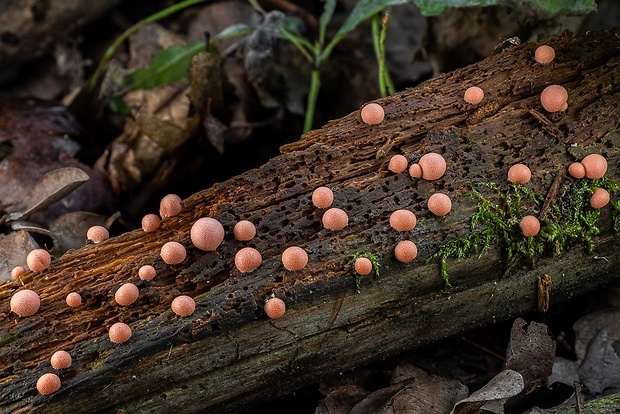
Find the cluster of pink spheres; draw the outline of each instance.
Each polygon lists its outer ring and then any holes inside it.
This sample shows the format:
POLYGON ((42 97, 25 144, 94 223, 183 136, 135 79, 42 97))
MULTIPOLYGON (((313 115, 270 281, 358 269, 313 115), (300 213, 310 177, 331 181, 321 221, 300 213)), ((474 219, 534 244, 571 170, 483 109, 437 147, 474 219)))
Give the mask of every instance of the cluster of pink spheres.
MULTIPOLYGON (((589 154, 583 158, 581 162, 572 163, 568 168, 568 172, 573 178, 580 179, 584 178, 595 179, 599 179, 603 177, 607 171, 608 165, 605 157, 599 154, 589 154)), ((523 185, 529 182, 532 175, 530 169, 525 165, 520 163, 511 166, 508 172, 508 177, 509 181, 523 185)), ((520 225, 523 234, 527 237, 534 237, 539 233, 541 226, 537 217, 529 215, 522 217, 520 225)), ((596 188, 590 198, 590 206, 595 209, 600 209, 607 205, 610 201, 610 195, 608 191, 603 188, 596 188)))
MULTIPOLYGON (((568 93, 565 88, 560 85, 548 85, 543 91, 540 96, 541 104, 545 110, 552 113, 557 112, 562 112, 568 110, 568 93)), ((538 63, 542 65, 547 65, 553 61, 555 57, 555 52, 553 48, 547 45, 542 45, 536 49, 534 59, 538 63)), ((463 98, 468 104, 475 105, 480 103, 484 98, 484 90, 478 86, 471 86, 464 93, 463 98)))
MULTIPOLYGON (((405 156, 398 154, 390 159, 388 169, 397 175, 408 169, 410 176, 431 181, 441 178, 447 169, 445 159, 438 153, 427 153, 411 166, 405 156)), ((190 238, 193 245, 202 251, 215 251, 223 241, 225 232, 220 222, 213 218, 205 217, 197 220, 191 227, 190 238)), ((322 224, 327 230, 338 231, 348 226, 348 215, 343 209, 332 207, 334 195, 330 188, 324 186, 316 189, 312 195, 312 203, 319 209, 326 209, 322 216, 322 224)), ((607 163, 604 157, 598 154, 590 154, 581 161, 571 164, 568 169, 570 175, 578 179, 584 178, 597 179, 603 177, 607 169, 607 163)), ((21 317, 33 316, 40 308, 40 299, 35 291, 24 289, 15 293, 10 300, 10 309, 21 317)), ((568 93, 561 85, 550 85, 544 89, 541 95, 541 103, 548 112, 566 111, 568 104, 568 93)), ((235 255, 235 266, 242 273, 252 272, 262 265, 262 257, 259 251, 252 247, 243 247, 235 255)), ((298 246, 290 246, 281 254, 282 265, 289 271, 299 271, 308 264, 308 255, 304 249, 298 246)), ((401 209, 393 212, 389 219, 390 227, 399 232, 409 232, 415 228, 417 220, 413 211, 401 209)), ((180 242, 170 241, 161 246, 160 256, 165 263, 172 265, 180 264, 186 259, 187 253, 185 248, 180 242)), ((164 220, 177 215, 182 211, 182 201, 179 196, 171 194, 164 197, 160 202, 159 216, 164 220)), ((51 256, 45 249, 36 249, 29 253, 26 261, 30 271, 41 272, 51 265, 51 256)), ((138 300, 139 288, 132 283, 125 283, 116 290, 114 300, 120 306, 130 306, 138 300)), ((445 216, 450 212, 452 205, 449 197, 441 192, 430 196, 427 204, 429 211, 438 216, 445 216)), ((385 118, 384 108, 376 103, 369 103, 362 108, 360 114, 363 122, 370 125, 380 124, 385 118)), ((189 296, 182 295, 172 299, 171 310, 180 317, 191 316, 195 310, 195 300, 189 296)), ((414 260, 418 254, 416 244, 410 240, 403 240, 393 249, 396 259, 404 263, 414 260)), ((39 378, 36 385, 38 391, 45 395, 55 393, 61 386, 60 378, 55 373, 46 373, 39 378)), ((241 242, 251 241, 256 235, 255 225, 247 220, 240 220, 234 227, 234 237, 241 242)), ((108 333, 111 341, 120 344, 130 339, 132 331, 128 324, 117 322, 110 327, 108 333)), ((508 177, 511 182, 522 184, 530 182, 531 170, 523 164, 515 164, 509 170, 508 177)), ((264 311, 269 318, 280 318, 285 314, 286 305, 280 298, 272 297, 265 302, 264 311)), ((521 219, 520 226, 525 236, 532 237, 540 231, 540 222, 536 217, 529 215, 521 219)), ((71 357, 68 352, 60 350, 51 355, 51 364, 54 369, 60 370, 71 366, 71 357)), ((535 53, 535 61, 546 66, 555 58, 555 51, 550 46, 540 46, 535 53)), ((591 206, 598 209, 610 202, 609 192, 602 188, 596 188, 590 200, 591 206)), ((103 226, 92 226, 87 233, 87 239, 93 243, 100 243, 109 237, 109 231, 103 226)), ((144 233, 156 232, 162 221, 156 214, 148 214, 143 217, 141 224, 144 233)), ((464 99, 469 104, 479 104, 484 98, 484 92, 478 85, 465 90, 464 99)), ((355 259, 354 270, 361 275, 368 275, 373 269, 373 263, 366 256, 355 259)), ((141 280, 151 280, 157 275, 153 265, 144 265, 137 271, 141 280)), ((79 307, 83 301, 78 292, 70 292, 66 297, 66 304, 71 307, 79 307)), ((27 270, 18 265, 11 272, 13 280, 19 279, 27 270)))

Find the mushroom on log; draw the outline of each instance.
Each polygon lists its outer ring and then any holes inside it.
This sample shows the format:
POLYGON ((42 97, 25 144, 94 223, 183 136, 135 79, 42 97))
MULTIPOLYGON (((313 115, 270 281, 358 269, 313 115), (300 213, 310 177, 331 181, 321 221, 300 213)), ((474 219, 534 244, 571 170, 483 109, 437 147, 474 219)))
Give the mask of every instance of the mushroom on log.
POLYGON ((386 117, 379 125, 364 124, 358 110, 305 135, 299 141, 282 147, 282 154, 262 166, 186 198, 180 215, 168 218, 152 234, 137 230, 65 254, 40 274, 26 273, 20 280, 41 296, 41 308, 35 316, 20 318, 10 312, 8 302, 19 286, 8 282, 0 287, 0 411, 56 414, 110 411, 176 413, 181 406, 185 412, 232 412, 316 381, 321 377, 369 363, 461 332, 536 310, 537 277, 547 273, 553 279, 551 304, 564 301, 620 278, 619 234, 613 229, 614 211, 611 206, 601 209, 594 251, 607 260, 595 260, 581 243, 525 261, 506 263, 503 246, 493 246, 484 254, 447 262, 453 288, 446 289, 436 261, 426 262, 444 241, 471 233, 470 222, 479 201, 467 195, 471 182, 485 181, 508 189, 507 169, 516 163, 526 162, 533 174, 527 187, 546 202, 538 213, 543 227, 554 219, 553 206, 562 201, 576 180, 565 174, 569 165, 591 153, 603 154, 610 165, 605 178, 618 181, 620 157, 620 29, 575 35, 565 35, 547 42, 557 53, 553 62, 543 66, 532 60, 537 44, 518 45, 472 65, 434 78, 413 89, 379 100, 386 117), (448 164, 445 174, 437 181, 418 180, 387 170, 391 155, 406 154, 411 162, 429 151, 441 154, 448 164), (235 270, 234 255, 243 245, 234 238, 233 227, 240 218, 252 221, 258 232, 251 245, 261 252, 264 263, 248 276, 235 270), (335 193, 334 207, 345 209, 350 225, 335 233, 321 226, 321 212, 312 205, 312 190, 327 185, 335 193), (37 378, 49 370, 50 347, 70 351, 74 363, 62 376, 62 388, 49 396, 40 395, 36 389, 37 378), (216 251, 203 251, 192 246, 189 229, 200 217, 216 217, 227 233, 216 251), (560 84, 570 92, 570 108, 564 112, 549 115, 541 108, 540 93, 550 84, 560 84), (381 268, 380 275, 362 278, 358 294, 352 260, 355 253, 374 254, 381 268), (389 227, 389 216, 395 209, 409 209, 417 215, 418 225, 406 236, 389 227), (138 301, 125 309, 113 305, 113 288, 130 280, 141 289, 138 301), (188 257, 181 265, 168 266, 158 257, 162 245, 172 239, 185 245, 188 257), (287 272, 280 260, 283 250, 293 245, 302 247, 309 255, 308 264, 300 270, 287 272), (453 204, 451 214, 437 218, 425 208, 425 201, 435 192, 448 194, 453 204), (182 319, 169 309, 173 299, 183 293, 196 301, 196 312, 182 319), (120 319, 131 326, 132 336, 126 343, 113 344, 106 335, 109 327, 120 319), (417 244, 418 258, 402 264, 394 256, 394 247, 405 238, 417 244), (463 84, 477 84, 487 92, 484 103, 474 107, 463 101, 463 84), (269 319, 263 311, 264 302, 272 296, 284 299, 288 311, 280 319, 269 319), (146 263, 157 269, 157 277, 149 282, 139 280, 135 272, 146 263), (84 301, 79 308, 68 308, 63 299, 71 291, 80 292, 84 301))

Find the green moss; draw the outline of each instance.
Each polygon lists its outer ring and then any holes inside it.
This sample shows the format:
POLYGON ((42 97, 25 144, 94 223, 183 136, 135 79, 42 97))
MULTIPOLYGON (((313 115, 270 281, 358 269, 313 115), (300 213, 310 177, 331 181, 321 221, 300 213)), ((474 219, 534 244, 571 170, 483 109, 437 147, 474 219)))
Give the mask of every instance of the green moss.
MULTIPOLYGON (((464 258, 470 255, 482 256, 492 244, 498 245, 504 254, 505 263, 509 264, 518 259, 525 259, 531 262, 537 257, 547 254, 558 254, 564 251, 568 246, 581 243, 585 245, 589 254, 593 253, 595 247, 593 237, 601 233, 596 224, 600 215, 599 211, 590 207, 589 199, 596 188, 603 187, 611 193, 618 191, 618 185, 609 179, 604 178, 599 180, 588 180, 572 181, 552 206, 541 226, 541 232, 536 237, 526 237, 522 234, 519 224, 522 217, 526 215, 538 216, 544 200, 543 196, 534 194, 531 189, 518 184, 511 184, 507 191, 502 190, 496 183, 471 183, 472 190, 465 194, 478 200, 478 208, 471 218, 471 233, 448 241, 440 246, 437 252, 426 261, 440 260, 440 272, 446 287, 451 287, 447 270, 447 258, 464 258)), ((620 204, 615 202, 613 209, 620 215, 620 204)), ((620 230, 620 217, 613 222, 620 230)))
MULTIPOLYGON (((359 252, 354 254, 350 264, 354 270, 354 264, 356 259, 361 258, 366 258, 370 260, 372 264, 374 272, 377 278, 379 275, 379 263, 377 258, 374 254, 370 253, 361 253, 359 252)), ((362 279, 363 281, 364 276, 357 273, 353 270, 356 276, 356 288, 357 294, 361 292, 360 286, 362 279)))

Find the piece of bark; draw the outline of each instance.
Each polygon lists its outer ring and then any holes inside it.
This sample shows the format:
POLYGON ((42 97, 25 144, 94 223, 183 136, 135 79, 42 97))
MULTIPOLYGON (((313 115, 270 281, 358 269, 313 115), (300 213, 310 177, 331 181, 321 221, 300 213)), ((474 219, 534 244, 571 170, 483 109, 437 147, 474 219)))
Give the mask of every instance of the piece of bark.
POLYGON ((23 277, 26 287, 37 291, 42 299, 41 309, 34 317, 19 319, 7 309, 10 296, 19 287, 0 284, 0 410, 56 413, 124 410, 135 412, 231 412, 306 385, 322 377, 394 355, 465 330, 504 320, 535 309, 538 277, 546 273, 552 277, 551 304, 566 300, 618 278, 618 234, 612 231, 610 207, 603 209, 595 257, 577 245, 559 256, 539 259, 534 267, 515 268, 506 276, 500 250, 493 248, 484 255, 448 263, 454 289, 444 291, 437 262, 425 263, 443 241, 469 232, 469 219, 477 206, 475 200, 464 194, 470 181, 493 181, 505 186, 508 167, 524 161, 534 173, 529 188, 545 197, 557 172, 588 152, 600 152, 610 161, 607 177, 618 180, 620 89, 620 29, 549 40, 557 59, 545 67, 533 62, 535 43, 517 46, 471 66, 437 77, 413 89, 379 100, 387 115, 379 126, 363 125, 357 112, 336 120, 283 148, 284 154, 262 166, 185 199, 182 214, 166 220, 154 234, 135 231, 71 252, 54 261, 49 270, 23 277), (406 173, 395 175, 386 170, 391 155, 405 153, 413 161, 430 150, 442 153, 449 165, 445 177, 436 181, 413 181, 406 173), (538 94, 549 84, 561 84, 570 92, 568 113, 547 117, 565 136, 550 136, 545 124, 529 112, 533 108, 542 113, 538 94), (335 190, 334 207, 343 208, 349 215, 349 226, 337 233, 321 228, 321 211, 312 206, 311 191, 324 184, 335 190), (218 218, 226 230, 225 242, 214 252, 197 251, 188 240, 192 222, 206 215, 218 218), (38 396, 34 386, 39 375, 50 371, 49 358, 56 349, 67 349, 75 359, 72 367, 59 373, 64 385, 52 396, 38 396), (375 253, 381 266, 380 278, 365 277, 358 295, 351 260, 358 253, 375 253), (234 253, 243 246, 257 247, 263 258, 261 268, 243 275, 234 269, 234 253), (282 250, 296 244, 310 253, 308 267, 296 272, 285 271, 279 259, 282 250), (398 233, 388 225, 390 212, 407 207, 418 215, 418 226, 410 233, 398 233), (166 266, 159 257, 160 246, 173 239, 188 247, 188 257, 181 265, 166 266), (449 215, 439 219, 428 212, 425 201, 436 190, 450 194, 454 205, 449 215), (140 299, 125 309, 113 302, 114 290, 130 279, 140 286, 140 299), (419 257, 407 265, 396 262, 392 252, 398 241, 409 238, 418 243, 419 257), (175 317, 169 309, 173 297, 182 293, 196 298, 196 312, 189 318, 175 317), (280 320, 269 320, 262 311, 263 303, 272 293, 286 301, 288 310, 280 320), (115 345, 107 338, 107 328, 118 320, 132 325, 133 335, 127 343, 115 345), (252 220, 259 232, 251 242, 236 242, 231 233, 236 220, 252 220), (474 84, 483 88, 487 95, 479 105, 464 103, 463 91, 474 84), (153 264, 159 273, 152 282, 137 281, 136 272, 142 264, 153 264), (67 307, 63 298, 74 289, 82 295, 84 305, 74 310, 67 307))

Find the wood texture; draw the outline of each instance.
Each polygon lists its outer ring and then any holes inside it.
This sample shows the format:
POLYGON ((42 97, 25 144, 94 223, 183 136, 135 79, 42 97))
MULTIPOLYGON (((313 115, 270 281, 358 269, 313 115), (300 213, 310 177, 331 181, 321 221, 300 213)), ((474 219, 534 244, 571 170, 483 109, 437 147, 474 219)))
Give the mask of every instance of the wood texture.
MULTIPOLYGON (((183 213, 164 222, 158 232, 147 234, 139 230, 70 252, 54 261, 49 270, 24 277, 25 286, 40 293, 43 307, 33 318, 18 318, 8 310, 10 295, 21 287, 14 284, 0 284, 0 410, 38 413, 143 412, 232 412, 333 374, 458 333, 535 310, 538 277, 548 273, 552 279, 551 305, 618 279, 618 234, 613 231, 611 207, 603 209, 595 256, 588 256, 580 245, 561 255, 537 259, 534 267, 522 262, 507 268, 502 251, 495 247, 484 255, 448 263, 454 289, 445 290, 436 262, 425 263, 443 241, 471 232, 469 221, 477 202, 465 194, 471 181, 506 183, 506 172, 513 163, 526 162, 534 174, 529 186, 536 194, 547 195, 557 174, 589 152, 603 153, 609 161, 608 178, 619 178, 620 30, 549 39, 558 56, 552 64, 543 67, 532 60, 536 44, 519 45, 461 70, 439 76, 413 89, 377 101, 385 107, 386 120, 378 126, 363 125, 357 111, 305 135, 301 140, 282 148, 283 154, 260 167, 185 199, 183 213), (429 151, 442 152, 448 163, 447 175, 435 182, 413 180, 406 174, 394 175, 386 169, 391 156, 400 152, 414 160, 429 151), (335 192, 334 207, 344 208, 349 216, 349 226, 338 233, 323 229, 320 222, 322 212, 311 206, 311 192, 320 185, 329 185, 335 192), (190 246, 189 230, 196 218, 215 216, 228 232, 217 252, 202 252, 190 246), (71 352, 75 364, 60 373, 64 385, 51 397, 36 394, 36 378, 51 370, 48 359, 57 348, 71 352), (562 84, 570 94, 568 112, 550 117, 540 106, 539 94, 548 84, 562 84), (355 252, 374 253, 382 267, 380 277, 365 277, 357 294, 350 260, 355 252), (262 267, 244 275, 233 268, 234 252, 246 245, 256 247, 263 255, 262 267), (306 269, 288 273, 280 263, 280 253, 291 244, 305 248, 311 259, 306 269), (396 233, 388 224, 390 212, 407 207, 418 215, 418 226, 409 234, 396 233), (179 266, 166 266, 157 255, 162 244, 173 239, 188 247, 188 258, 179 266), (426 200, 435 191, 447 192, 453 200, 453 211, 443 219, 432 216, 426 208, 426 200), (129 280, 140 286, 140 300, 126 309, 114 304, 113 291, 129 280), (192 317, 178 318, 169 310, 173 297, 181 293, 195 297, 198 308, 192 317), (392 252, 398 241, 409 238, 417 244, 420 256, 408 265, 396 262, 392 252), (114 346, 107 337, 107 328, 117 320, 131 324, 134 336, 127 343, 114 346), (231 228, 240 218, 254 221, 259 235, 249 243, 235 242, 231 228), (280 320, 268 320, 261 309, 264 301, 274 293, 288 304, 288 311, 280 320), (484 102, 473 106, 461 100, 464 90, 475 84, 487 91, 484 102), (142 264, 153 264, 159 273, 152 282, 140 282, 135 274, 142 264), (66 294, 75 290, 82 294, 85 304, 73 311, 63 302, 66 294)), ((559 195, 572 179, 564 177, 558 181, 559 195)))

